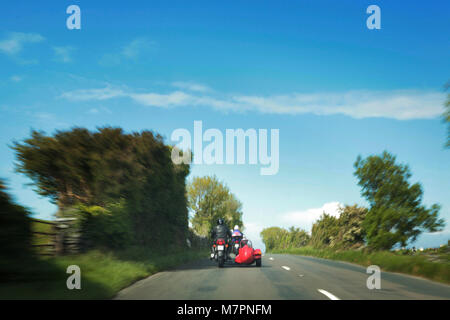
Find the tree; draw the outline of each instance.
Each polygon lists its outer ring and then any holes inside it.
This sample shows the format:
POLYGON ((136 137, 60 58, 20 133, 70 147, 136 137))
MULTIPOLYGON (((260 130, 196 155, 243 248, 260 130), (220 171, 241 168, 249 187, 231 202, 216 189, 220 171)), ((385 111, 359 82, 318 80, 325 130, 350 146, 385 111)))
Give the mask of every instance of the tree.
MULTIPOLYGON (((21 142, 15 142, 13 146, 17 157, 16 170, 28 176, 33 182, 39 194, 48 197, 58 205, 60 215, 79 205, 107 207, 125 199, 124 211, 130 212, 128 216, 132 223, 136 242, 143 245, 161 246, 176 242, 183 243, 188 230, 188 217, 185 179, 189 172, 189 166, 185 164, 175 165, 171 159, 171 147, 164 144, 162 137, 150 131, 135 132, 127 134, 120 128, 104 127, 93 132, 83 128, 76 128, 66 131, 58 131, 51 137, 42 132, 33 131, 31 137, 21 142)), ((96 221, 116 221, 113 219, 97 219, 96 221)), ((118 210, 113 210, 111 214, 118 214, 118 210)))
POLYGON ((310 239, 309 235, 306 231, 299 228, 294 228, 296 227, 292 226, 288 229, 288 240, 285 244, 286 249, 287 248, 292 247, 296 248, 300 247, 305 246, 307 245, 310 239))
POLYGON ((359 247, 364 245, 365 232, 363 227, 363 223, 367 214, 367 208, 359 207, 356 204, 352 206, 347 205, 339 209, 340 214, 337 222, 339 229, 338 233, 334 241, 333 245, 339 247, 346 248, 359 247))
POLYGON ((428 208, 421 204, 423 192, 420 183, 411 184, 407 181, 411 178, 411 172, 407 165, 396 163, 396 157, 384 150, 382 156, 374 155, 363 159, 359 155, 354 165, 355 169, 355 175, 358 179, 358 185, 362 187, 362 194, 370 204, 370 208, 363 223, 369 247, 376 249, 390 249, 398 243, 404 246, 410 241, 415 241, 419 234, 425 231, 432 232, 439 231, 444 225, 444 220, 438 219, 439 205, 435 204, 428 208))
POLYGON ((191 221, 194 231, 199 235, 204 236, 208 236, 213 226, 215 225, 218 218, 223 218, 225 222, 230 228, 237 224, 243 229, 242 214, 242 204, 230 191, 227 187, 214 176, 207 176, 203 177, 197 177, 188 185, 187 189, 188 205, 193 214, 191 221))
POLYGON ((297 248, 304 246, 308 244, 310 238, 306 231, 292 226, 287 230, 283 228, 275 227, 266 228, 262 230, 260 234, 263 242, 264 242, 267 251, 279 249, 297 248))
POLYGON ((266 228, 262 230, 260 234, 263 242, 265 245, 267 251, 270 251, 275 249, 279 249, 282 242, 287 232, 285 229, 277 227, 269 227, 271 228, 266 228))
POLYGON ((320 218, 313 224, 311 234, 311 245, 317 248, 320 248, 328 246, 332 246, 338 235, 339 229, 338 220, 336 217, 329 215, 324 212, 320 218))

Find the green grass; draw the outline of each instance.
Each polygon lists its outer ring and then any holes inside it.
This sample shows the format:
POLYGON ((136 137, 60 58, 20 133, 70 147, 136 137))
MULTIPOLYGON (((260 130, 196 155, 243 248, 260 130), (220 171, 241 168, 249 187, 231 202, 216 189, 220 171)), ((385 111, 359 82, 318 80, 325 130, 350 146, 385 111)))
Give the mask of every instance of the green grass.
POLYGON ((32 264, 24 262, 22 273, 30 275, 18 280, 0 284, 0 299, 110 299, 120 290, 139 280, 157 272, 171 268, 186 262, 207 256, 205 250, 192 249, 186 250, 172 250, 168 253, 154 252, 141 248, 132 248, 125 251, 117 252, 106 252, 95 250, 84 254, 50 258, 40 258, 32 264), (81 270, 81 290, 67 290, 66 281, 70 274, 65 273, 68 265, 78 265, 81 270))
POLYGON ((430 261, 426 256, 418 254, 416 255, 400 255, 393 252, 387 251, 372 252, 348 250, 339 251, 328 249, 316 249, 312 247, 304 247, 300 248, 295 248, 270 251, 273 253, 278 253, 293 254, 311 256, 333 260, 345 261, 365 266, 374 265, 378 265, 383 271, 398 272, 418 276, 448 284, 450 284, 450 264, 448 259, 435 262, 430 261))

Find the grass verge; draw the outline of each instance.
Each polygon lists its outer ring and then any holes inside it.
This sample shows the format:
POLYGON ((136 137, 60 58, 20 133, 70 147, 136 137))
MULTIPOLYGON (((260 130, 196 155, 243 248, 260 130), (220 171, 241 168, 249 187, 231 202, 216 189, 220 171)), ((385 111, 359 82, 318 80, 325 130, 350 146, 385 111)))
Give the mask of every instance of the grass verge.
POLYGON ((148 249, 138 248, 131 248, 125 251, 111 252, 96 250, 83 254, 50 258, 40 258, 31 262, 23 262, 21 273, 27 275, 16 281, 0 283, 0 299, 110 299, 120 290, 143 278, 147 277, 157 272, 175 267, 175 266, 207 256, 207 251, 195 249, 185 250, 172 250, 168 252, 152 252, 148 249), (68 290, 66 284, 67 278, 71 275, 66 272, 68 265, 78 265, 81 270, 81 290, 68 290))
POLYGON ((443 283, 450 284, 450 264, 448 261, 438 262, 431 262, 426 257, 418 255, 408 256, 398 255, 392 252, 386 251, 375 252, 355 251, 351 250, 343 251, 336 251, 329 249, 317 249, 310 247, 304 247, 300 248, 295 248, 274 250, 270 252, 272 253, 295 254, 349 262, 364 266, 375 265, 379 266, 383 271, 398 272, 418 276, 443 283))

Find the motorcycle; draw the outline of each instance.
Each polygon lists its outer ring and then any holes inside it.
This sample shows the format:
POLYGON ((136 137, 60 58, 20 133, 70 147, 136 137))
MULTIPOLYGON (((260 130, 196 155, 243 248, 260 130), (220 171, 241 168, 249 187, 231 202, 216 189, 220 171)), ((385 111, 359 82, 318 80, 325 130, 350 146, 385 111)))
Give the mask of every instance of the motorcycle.
POLYGON ((240 239, 243 237, 232 237, 231 242, 232 248, 232 252, 236 257, 239 253, 240 245, 240 239))
POLYGON ((227 252, 228 244, 227 244, 225 239, 221 238, 218 238, 213 245, 214 249, 214 258, 218 263, 218 267, 221 268, 224 266, 225 261, 227 257, 227 252))

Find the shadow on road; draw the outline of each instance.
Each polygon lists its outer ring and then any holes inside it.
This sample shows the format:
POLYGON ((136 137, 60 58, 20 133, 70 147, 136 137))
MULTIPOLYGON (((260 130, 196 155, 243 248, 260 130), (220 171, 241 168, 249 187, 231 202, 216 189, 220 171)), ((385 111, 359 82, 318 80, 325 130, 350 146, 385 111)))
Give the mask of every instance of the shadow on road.
MULTIPOLYGON (((219 269, 217 262, 208 258, 203 259, 192 262, 185 264, 173 269, 167 270, 168 272, 172 272, 180 270, 190 270, 213 269, 219 269)), ((235 263, 233 257, 232 260, 226 261, 223 268, 219 268, 222 269, 240 268, 244 269, 251 268, 255 269, 268 268, 273 268, 268 265, 264 265, 264 260, 261 267, 256 267, 255 263, 248 265, 239 264, 235 263)))

